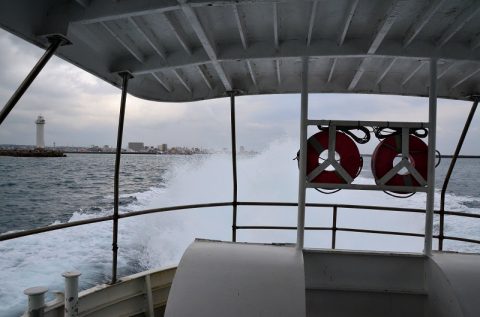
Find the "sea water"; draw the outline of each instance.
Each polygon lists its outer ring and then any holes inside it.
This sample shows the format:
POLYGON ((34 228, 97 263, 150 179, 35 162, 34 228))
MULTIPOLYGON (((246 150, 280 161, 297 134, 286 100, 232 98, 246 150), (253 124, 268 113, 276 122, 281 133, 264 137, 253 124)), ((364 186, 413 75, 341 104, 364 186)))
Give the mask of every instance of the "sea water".
MULTIPOLYGON (((4 233, 112 214, 114 154, 70 154, 65 158, 22 158, 0 157, 0 232, 4 233)), ((26 296, 22 294, 25 288, 40 285, 48 286, 50 290, 63 290, 62 272, 75 269, 81 271, 80 288, 85 289, 99 283, 108 282, 111 277, 112 222, 102 222, 0 242, 0 316, 19 316, 26 307, 26 296)), ((227 154, 185 156, 161 155, 122 155, 120 180, 120 212, 125 213, 138 210, 178 205, 214 202, 227 202, 232 200, 232 182, 231 157, 227 154)), ((177 264, 186 247, 197 237, 222 240, 231 240, 232 206, 174 211, 121 219, 119 229, 119 277, 148 269, 177 264)), ((294 139, 272 144, 268 149, 257 155, 238 155, 238 201, 267 201, 296 202, 298 193, 298 171, 296 161, 292 160, 298 150, 294 139)), ((342 227, 423 233, 425 214, 375 211, 339 208, 337 226, 342 227)), ((480 213, 480 159, 459 159, 449 186, 446 210, 480 213)), ((418 193, 407 199, 392 198, 382 192, 346 191, 327 196, 308 189, 307 198, 309 202, 425 208, 425 194, 418 193)), ((421 252, 424 244, 422 238, 337 232, 337 248, 352 249, 409 251, 421 252)), ((255 207, 239 206, 237 225, 263 225, 296 226, 296 207, 255 207)), ((270 230, 237 230, 237 241, 295 242, 295 231, 270 230)), ((480 220, 447 216, 445 231, 450 235, 480 239, 480 220)), ((306 226, 332 226, 332 208, 306 208, 306 226)), ((306 247, 331 247, 331 231, 306 231, 306 247)), ((437 179, 435 205, 439 206, 439 191, 451 159, 443 159, 436 171, 437 179)), ((444 249, 479 253, 480 249, 477 245, 446 241, 444 249)), ((370 168, 370 159, 365 156, 364 169, 355 182, 368 184, 373 183, 370 168)), ((435 217, 435 230, 438 231, 438 217, 435 217)))

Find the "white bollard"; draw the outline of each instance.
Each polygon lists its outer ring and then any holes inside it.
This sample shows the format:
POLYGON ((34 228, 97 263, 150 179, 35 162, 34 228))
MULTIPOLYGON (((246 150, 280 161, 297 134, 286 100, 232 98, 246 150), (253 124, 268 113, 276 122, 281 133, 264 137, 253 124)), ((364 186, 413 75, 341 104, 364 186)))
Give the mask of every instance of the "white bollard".
POLYGON ((64 303, 65 307, 65 315, 63 316, 70 317, 78 317, 78 277, 82 274, 78 271, 71 271, 69 272, 65 272, 61 275, 65 278, 65 299, 64 303))
POLYGON ((24 290, 24 294, 28 296, 28 317, 44 317, 44 309, 45 305, 44 294, 48 291, 48 287, 37 286, 39 287, 34 287, 24 290))

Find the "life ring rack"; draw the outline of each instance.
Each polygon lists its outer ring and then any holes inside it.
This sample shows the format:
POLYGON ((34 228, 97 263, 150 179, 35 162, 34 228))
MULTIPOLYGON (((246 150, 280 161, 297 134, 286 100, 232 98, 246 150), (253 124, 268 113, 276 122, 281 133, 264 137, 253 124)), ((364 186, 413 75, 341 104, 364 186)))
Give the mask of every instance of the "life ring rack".
MULTIPOLYGON (((401 198, 409 197, 419 191, 425 191, 427 186, 428 172, 428 145, 420 139, 429 135, 424 123, 407 123, 395 122, 390 126, 390 122, 335 121, 319 120, 317 126, 320 131, 307 138, 306 151, 306 179, 310 187, 327 194, 336 192, 343 188, 352 189, 360 189, 364 188, 381 190, 390 195, 401 198), (369 142, 372 133, 380 142, 375 149, 371 161, 371 168, 374 180, 376 185, 351 184, 363 169, 363 159, 355 142, 361 144, 369 142), (359 137, 350 130, 359 130, 364 133, 364 137, 359 137), (331 185, 322 187, 322 184, 339 184, 338 189, 331 185)), ((299 159, 299 151, 296 158, 299 159)))

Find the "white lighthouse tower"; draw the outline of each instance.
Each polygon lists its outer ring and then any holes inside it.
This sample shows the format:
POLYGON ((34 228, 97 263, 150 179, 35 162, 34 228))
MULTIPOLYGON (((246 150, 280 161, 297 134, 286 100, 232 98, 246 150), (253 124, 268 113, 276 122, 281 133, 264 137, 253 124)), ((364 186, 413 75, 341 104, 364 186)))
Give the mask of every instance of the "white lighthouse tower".
POLYGON ((36 147, 39 148, 45 148, 44 133, 45 120, 43 116, 39 115, 36 121, 35 120, 36 126, 36 147))

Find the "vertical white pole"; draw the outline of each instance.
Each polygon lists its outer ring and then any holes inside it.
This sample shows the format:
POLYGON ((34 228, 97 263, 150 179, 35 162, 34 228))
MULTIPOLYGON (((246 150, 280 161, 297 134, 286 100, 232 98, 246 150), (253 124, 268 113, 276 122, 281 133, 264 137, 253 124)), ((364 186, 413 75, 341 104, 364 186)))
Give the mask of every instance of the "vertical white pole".
POLYGON ((430 63, 430 78, 429 101, 429 117, 428 154, 428 174, 427 181, 428 187, 426 205, 425 233, 424 248, 424 254, 431 255, 432 251, 433 220, 434 210, 435 177, 435 161, 436 139, 437 100, 437 58, 431 58, 430 63))
POLYGON ((64 303, 65 307, 65 317, 74 317, 78 316, 78 277, 82 274, 77 271, 72 271, 70 272, 65 272, 61 275, 65 278, 65 299, 64 303))
POLYGON ((149 274, 147 275, 145 275, 145 281, 147 300, 147 311, 145 312, 147 316, 148 317, 152 317, 156 316, 154 314, 153 299, 152 292, 151 279, 149 274))
POLYGON ((44 308, 45 306, 44 295, 48 290, 48 288, 39 286, 40 287, 34 287, 24 290, 24 294, 28 296, 28 309, 27 316, 32 317, 40 317, 44 316, 44 308))
POLYGON ((307 139, 307 130, 308 108, 308 65, 309 61, 308 57, 302 57, 302 79, 301 102, 300 131, 300 148, 299 165, 298 208, 297 231, 297 241, 296 245, 297 249, 303 249, 304 243, 305 210, 306 190, 306 161, 307 139))

